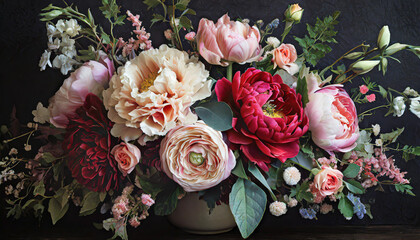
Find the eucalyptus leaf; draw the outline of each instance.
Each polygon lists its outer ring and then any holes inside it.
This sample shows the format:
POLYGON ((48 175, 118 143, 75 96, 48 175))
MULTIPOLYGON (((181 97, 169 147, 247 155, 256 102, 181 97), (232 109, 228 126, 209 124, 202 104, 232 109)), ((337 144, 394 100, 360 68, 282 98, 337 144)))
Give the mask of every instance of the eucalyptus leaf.
POLYGON ((250 171, 256 179, 257 178, 260 183, 264 185, 265 188, 269 191, 271 196, 273 200, 273 201, 277 201, 277 199, 275 195, 271 189, 267 181, 258 168, 253 163, 249 163, 248 166, 249 173, 250 171))
POLYGON ((301 152, 299 151, 298 155, 296 157, 290 158, 290 160, 297 164, 301 167, 309 171, 311 171, 313 167, 313 163, 312 159, 306 156, 301 152))
POLYGON ((232 123, 233 115, 232 111, 229 106, 229 105, 224 102, 209 101, 199 104, 196 108, 195 106, 195 111, 200 118, 208 125, 214 129, 218 131, 224 131, 228 130, 232 128, 232 123))
POLYGON ((266 208, 267 200, 265 192, 254 183, 248 180, 238 178, 235 184, 233 185, 232 190, 229 196, 229 204, 236 223, 240 231, 243 238, 248 238, 256 228, 259 224, 264 214, 266 208))

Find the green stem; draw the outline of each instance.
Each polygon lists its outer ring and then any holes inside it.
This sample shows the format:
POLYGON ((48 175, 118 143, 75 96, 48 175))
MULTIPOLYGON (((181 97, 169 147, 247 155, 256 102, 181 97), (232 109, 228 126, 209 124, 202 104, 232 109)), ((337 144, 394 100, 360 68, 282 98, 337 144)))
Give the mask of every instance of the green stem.
POLYGON ((362 116, 367 113, 374 110, 385 107, 389 107, 391 105, 380 105, 382 106, 378 106, 371 109, 367 110, 360 114, 358 115, 361 116, 362 116))
POLYGON ((232 70, 233 72, 232 67, 233 63, 230 63, 227 68, 227 78, 231 83, 232 81, 232 70))

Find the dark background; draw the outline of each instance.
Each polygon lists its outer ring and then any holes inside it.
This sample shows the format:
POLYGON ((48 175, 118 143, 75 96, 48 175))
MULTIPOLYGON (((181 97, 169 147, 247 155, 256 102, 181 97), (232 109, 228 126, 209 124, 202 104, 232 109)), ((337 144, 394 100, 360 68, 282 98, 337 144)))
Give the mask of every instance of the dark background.
MULTIPOLYGON (((49 68, 41 73, 38 66, 40 57, 47 45, 45 23, 39 21, 40 10, 50 3, 64 7, 63 1, 25 0, 0 0, 0 124, 7 124, 12 107, 16 106, 18 118, 24 123, 32 120, 31 112, 40 100, 47 107, 49 98, 57 91, 65 77, 60 74, 59 70, 49 68)), ((323 17, 337 10, 342 12, 336 29, 339 33, 336 38, 339 43, 332 45, 333 51, 318 64, 317 68, 325 67, 353 47, 364 41, 374 46, 380 29, 384 25, 388 25, 391 32, 391 44, 396 42, 416 45, 420 45, 420 1, 413 0, 409 1, 364 1, 360 0, 346 1, 297 1, 304 10, 302 22, 314 24, 316 17, 323 17)), ((258 231, 276 230, 278 226, 326 225, 414 224, 418 225, 420 214, 420 198, 397 193, 391 188, 385 187, 386 192, 375 192, 371 190, 361 199, 365 203, 371 202, 374 219, 370 220, 367 216, 362 220, 355 218, 347 222, 337 211, 333 214, 319 215, 318 221, 303 220, 298 213, 298 208, 289 209, 287 215, 277 218, 266 214, 258 231)), ((254 21, 261 19, 268 23, 275 18, 282 20, 284 11, 293 1, 255 1, 233 0, 228 1, 192 0, 189 6, 197 12, 197 16, 191 17, 193 26, 197 27, 200 18, 204 17, 215 20, 227 12, 232 19, 240 18, 248 18, 254 21)), ((408 86, 420 91, 420 60, 414 54, 405 51, 394 54, 402 63, 389 60, 388 72, 385 77, 375 70, 368 74, 372 79, 382 85, 402 91, 408 86)), ((366 118, 361 124, 361 128, 369 127, 374 123, 380 123, 382 133, 398 127, 405 127, 405 131, 400 138, 401 144, 420 145, 420 120, 409 111, 408 106, 402 118, 383 117, 386 111, 377 110, 375 116, 366 118)), ((139 0, 118 0, 123 12, 129 10, 134 14, 139 14, 148 32, 152 33, 153 46, 157 47, 166 41, 162 32, 170 26, 159 23, 150 28, 151 11, 139 0)), ((77 217, 77 210, 70 208, 68 215, 56 225, 56 229, 87 229, 68 233, 72 234, 97 232, 91 225, 92 220, 98 222, 110 216, 99 216, 77 217)), ((409 171, 408 176, 414 189, 414 193, 420 196, 420 158, 405 163, 397 153, 395 154, 397 165, 404 171, 409 171)), ((130 234, 140 235, 173 228, 164 218, 151 216, 143 222, 141 227, 130 234)), ((4 204, 1 200, 1 224, 3 228, 11 227, 30 233, 38 232, 36 220, 30 217, 18 222, 4 219, 4 204)), ((106 25, 106 21, 102 16, 98 8, 100 4, 99 0, 74 0, 67 3, 73 3, 85 14, 90 7, 97 24, 106 25)), ((284 42, 294 44, 300 54, 300 48, 291 36, 295 35, 300 37, 306 34, 306 26, 302 23, 294 27, 284 42)), ((47 213, 40 225, 39 234, 49 232, 51 224, 47 213)), ((117 30, 117 36, 121 35, 126 39, 130 36, 131 24, 128 23, 117 30)), ((361 85, 361 78, 356 78, 353 82, 346 85, 347 89, 361 85)), ((365 104, 359 111, 378 105, 382 101, 378 101, 372 104, 365 104)), ((279 28, 274 32, 274 36, 280 37, 284 25, 280 24, 279 28)))

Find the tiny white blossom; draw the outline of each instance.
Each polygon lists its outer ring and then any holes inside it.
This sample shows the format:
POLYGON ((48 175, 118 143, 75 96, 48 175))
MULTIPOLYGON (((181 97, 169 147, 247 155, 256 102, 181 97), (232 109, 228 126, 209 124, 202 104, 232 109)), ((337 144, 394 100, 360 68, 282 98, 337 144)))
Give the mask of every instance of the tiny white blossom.
POLYGON ((410 111, 414 114, 419 118, 420 118, 420 97, 416 97, 416 98, 409 99, 411 100, 410 107, 410 111))
POLYGON ((65 32, 66 28, 66 24, 65 24, 64 20, 61 19, 57 21, 56 25, 56 29, 61 33, 65 32))
POLYGON ((76 61, 63 54, 56 56, 54 60, 53 61, 53 66, 56 68, 60 68, 61 72, 63 75, 67 75, 69 71, 70 71, 73 69, 73 65, 77 63, 76 61))
POLYGON ((33 119, 35 123, 36 122, 37 122, 42 124, 48 122, 49 122, 50 117, 49 110, 43 106, 43 105, 40 101, 37 105, 36 110, 33 110, 32 113, 34 117, 33 119))
POLYGON ((55 50, 59 49, 60 45, 61 42, 59 38, 55 38, 53 42, 52 38, 48 43, 48 48, 51 50, 55 50))
POLYGON ((49 41, 52 41, 52 38, 60 34, 60 33, 54 25, 46 23, 47 35, 49 39, 49 41))
POLYGON ((376 125, 372 125, 374 135, 377 136, 379 135, 380 131, 380 125, 378 124, 374 124, 376 125))
POLYGON ((413 89, 412 89, 409 87, 407 87, 404 91, 403 93, 409 96, 416 97, 420 96, 419 95, 417 91, 413 89))
POLYGON ((273 48, 277 48, 280 44, 280 42, 278 38, 274 37, 268 37, 267 40, 267 44, 273 47, 273 48))
POLYGON ((399 96, 395 98, 394 98, 393 102, 394 114, 392 115, 399 117, 401 117, 403 114, 406 108, 405 102, 404 101, 404 97, 400 96, 399 96))
POLYGON ((75 40, 70 38, 69 36, 64 36, 60 44, 62 54, 63 54, 67 56, 70 58, 72 58, 77 55, 77 52, 75 46, 75 40))
POLYGON ((50 52, 46 50, 45 50, 41 57, 41 58, 39 62, 40 71, 41 71, 45 70, 47 65, 50 67, 52 66, 50 60, 51 52, 50 52))
POLYGON ((383 144, 383 143, 382 139, 377 139, 375 140, 375 144, 377 147, 381 147, 383 144))
POLYGON ((65 33, 72 37, 74 37, 79 34, 79 32, 81 29, 80 25, 78 25, 77 21, 74 19, 69 19, 71 20, 67 20, 65 24, 65 33))

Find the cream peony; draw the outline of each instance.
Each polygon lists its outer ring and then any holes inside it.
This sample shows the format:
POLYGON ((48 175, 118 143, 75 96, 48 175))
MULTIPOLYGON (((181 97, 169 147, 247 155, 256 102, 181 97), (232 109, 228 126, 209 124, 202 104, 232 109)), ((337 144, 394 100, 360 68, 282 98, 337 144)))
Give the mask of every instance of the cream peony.
POLYGON ((171 129, 179 125, 191 124, 197 121, 197 116, 191 111, 190 106, 195 102, 211 95, 211 81, 206 79, 209 75, 204 66, 196 57, 189 57, 187 53, 163 45, 158 49, 153 49, 143 52, 138 56, 125 64, 110 81, 110 88, 104 91, 104 104, 109 111, 108 116, 115 124, 111 132, 115 137, 121 137, 125 140, 133 140, 139 137, 144 133, 149 136, 163 136, 171 129))
POLYGON ((187 192, 199 191, 210 188, 218 184, 229 176, 236 163, 236 161, 233 153, 224 142, 221 132, 215 130, 201 121, 199 121, 193 125, 179 126, 171 130, 162 141, 160 147, 160 158, 163 170, 167 175, 181 186, 187 192))
POLYGON ((287 184, 291 186, 295 185, 299 182, 301 178, 301 174, 300 172, 297 168, 292 166, 285 169, 283 173, 283 178, 286 184, 287 184))
POLYGON ((287 210, 286 204, 284 202, 280 202, 277 201, 273 202, 269 205, 269 209, 271 214, 278 217, 279 216, 286 214, 287 210))

